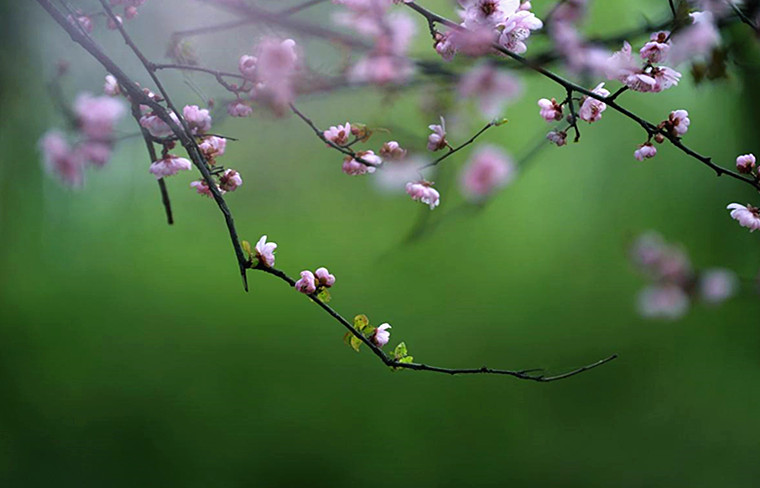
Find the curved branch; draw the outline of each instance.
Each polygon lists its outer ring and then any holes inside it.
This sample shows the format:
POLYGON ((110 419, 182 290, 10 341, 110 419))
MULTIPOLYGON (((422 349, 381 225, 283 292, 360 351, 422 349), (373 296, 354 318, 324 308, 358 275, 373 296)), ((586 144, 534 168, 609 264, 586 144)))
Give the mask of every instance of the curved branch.
MULTIPOLYGON (((315 293, 307 296, 316 304, 351 333, 355 337, 368 347, 374 355, 380 359, 386 366, 396 369, 405 369, 455 375, 482 374, 511 376, 519 379, 540 382, 550 382, 568 378, 605 364, 617 358, 617 353, 590 364, 562 373, 554 375, 547 375, 543 373, 544 369, 515 370, 496 369, 485 366, 477 368, 448 368, 413 362, 407 363, 399 361, 389 356, 368 338, 353 326, 350 322, 334 309, 322 300, 315 293)), ((295 286, 296 281, 281 270, 268 267, 259 264, 251 268, 277 277, 287 283, 291 288, 295 286)))

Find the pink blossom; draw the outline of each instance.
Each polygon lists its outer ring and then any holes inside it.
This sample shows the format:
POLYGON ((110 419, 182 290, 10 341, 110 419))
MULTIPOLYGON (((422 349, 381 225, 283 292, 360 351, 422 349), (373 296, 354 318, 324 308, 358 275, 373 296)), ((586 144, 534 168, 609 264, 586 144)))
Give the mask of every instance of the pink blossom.
POLYGON ((238 172, 232 169, 227 169, 220 177, 220 188, 227 192, 234 192, 237 188, 243 184, 243 180, 238 172))
POLYGON ((737 220, 741 226, 750 229, 750 232, 760 229, 760 208, 750 205, 744 206, 737 203, 733 203, 728 205, 727 209, 731 210, 730 215, 733 219, 737 220))
POLYGON ((208 109, 201 109, 196 105, 188 105, 183 108, 183 115, 193 135, 211 130, 212 120, 208 109))
POLYGON ((149 170, 158 179, 176 174, 180 171, 190 170, 192 168, 192 164, 189 160, 172 155, 168 155, 164 158, 156 161, 151 164, 149 170))
POLYGON ((663 285, 654 285, 646 288, 639 294, 638 301, 638 310, 641 315, 647 318, 658 318, 674 320, 680 318, 687 312, 690 305, 690 301, 688 296, 680 286, 669 284, 663 285))
POLYGON ((690 124, 690 120, 688 116, 688 111, 680 109, 671 112, 665 125, 672 134, 678 137, 683 136, 687 131, 690 124))
POLYGON ((564 146, 566 143, 567 133, 564 131, 550 131, 546 136, 547 140, 553 143, 559 147, 564 146))
POLYGON ((461 173, 460 182, 463 193, 472 200, 481 200, 487 197, 499 188, 504 186, 514 179, 516 168, 511 159, 498 147, 491 145, 485 145, 475 151, 472 157, 461 173))
POLYGON ((383 323, 375 329, 371 337, 372 341, 380 348, 384 347, 389 341, 390 337, 390 333, 388 329, 392 328, 390 324, 386 323, 383 323))
POLYGON ((755 154, 747 154, 741 155, 736 158, 736 162, 737 170, 741 173, 747 174, 751 173, 756 166, 756 159, 755 154))
POLYGON ((712 304, 718 304, 723 302, 730 298, 736 293, 738 286, 738 279, 735 273, 727 269, 716 268, 706 270, 701 274, 699 282, 699 290, 701 298, 706 302, 712 304))
MULTIPOLYGON (((151 114, 143 115, 140 119, 140 125, 149 131, 152 136, 159 138, 166 137, 172 134, 172 130, 170 126, 163 121, 159 116, 154 113, 149 113, 151 114)), ((171 112, 169 115, 175 124, 179 125, 179 120, 175 113, 171 112)))
MULTIPOLYGON (((191 182, 190 186, 194 188, 198 194, 203 195, 209 197, 213 197, 213 193, 205 180, 199 180, 191 182)), ((226 192, 217 185, 216 187, 220 194, 224 194, 226 192)))
POLYGON ((100 96, 96 97, 86 93, 79 95, 75 101, 74 106, 74 111, 77 117, 82 132, 89 137, 95 139, 107 139, 111 137, 115 125, 125 112, 124 104, 120 101, 107 96, 100 96))
POLYGON ((199 148, 207 160, 208 163, 212 165, 215 164, 215 158, 224 154, 226 147, 227 141, 225 138, 216 136, 206 136, 199 145, 199 148))
POLYGON ((437 33, 434 47, 436 51, 441 57, 445 61, 451 61, 454 57, 456 53, 456 47, 452 39, 452 32, 447 32, 442 34, 437 33))
POLYGON ((406 185, 406 192, 413 200, 422 202, 423 203, 429 205, 431 210, 440 204, 440 193, 432 187, 433 183, 423 180, 415 182, 408 182, 406 185))
POLYGON ((635 241, 631 249, 631 256, 635 264, 641 267, 644 271, 651 272, 656 269, 663 258, 668 249, 667 245, 661 235, 655 232, 650 231, 639 236, 635 241))
POLYGON ((79 152, 73 151, 71 147, 61 132, 53 130, 46 133, 41 139, 39 143, 40 148, 43 154, 43 160, 46 169, 60 177, 63 182, 74 187, 79 187, 83 182, 84 175, 83 171, 84 167, 84 162, 79 152))
POLYGON ((407 151, 401 147, 397 141, 389 141, 384 143, 379 152, 380 157, 385 160, 400 160, 406 157, 407 151))
POLYGON ((681 74, 667 66, 658 66, 642 68, 637 60, 633 57, 631 47, 628 42, 624 42, 623 48, 608 59, 606 74, 609 79, 617 79, 634 91, 645 92, 659 92, 678 84, 681 74))
POLYGON ((320 286, 328 288, 333 286, 336 280, 334 275, 329 273, 326 267, 319 267, 315 272, 316 279, 318 280, 320 286))
POLYGON ((443 117, 440 118, 441 123, 440 125, 436 124, 429 125, 429 129, 433 132, 429 136, 427 146, 428 150, 433 151, 437 151, 442 149, 448 146, 448 142, 446 140, 446 136, 445 121, 443 117))
POLYGON ((665 58, 670 48, 669 39, 670 33, 666 31, 660 31, 651 35, 650 39, 640 50, 640 57, 644 60, 650 63, 658 63, 664 61, 665 58))
POLYGON ((239 70, 243 76, 250 80, 255 80, 256 76, 257 57, 248 55, 243 55, 239 60, 239 70))
POLYGON ((524 41, 529 37, 532 30, 540 29, 543 25, 542 21, 535 16, 532 12, 521 10, 512 15, 504 22, 499 39, 499 44, 507 50, 514 53, 521 54, 527 51, 527 47, 524 41))
POLYGON ((323 136, 328 140, 337 145, 342 146, 347 144, 351 133, 351 126, 349 122, 346 122, 345 125, 332 126, 327 130, 323 131, 323 136))
POLYGON ((558 102, 553 97, 551 100, 544 98, 538 100, 538 105, 540 108, 540 116, 548 122, 558 121, 562 119, 563 114, 562 112, 562 108, 558 102))
POLYGON ((297 281, 294 286, 296 290, 307 295, 310 295, 316 292, 317 287, 314 274, 311 271, 305 270, 300 273, 301 278, 297 281))
POLYGON ((481 113, 487 118, 491 119, 500 115, 505 104, 508 100, 517 97, 521 90, 521 85, 517 79, 503 70, 499 70, 489 63, 485 63, 474 67, 462 76, 458 85, 459 95, 463 98, 476 97, 481 113))
POLYGON ((352 175, 362 175, 368 173, 374 173, 376 169, 382 162, 382 160, 370 150, 357 153, 356 156, 368 164, 365 164, 357 160, 350 156, 346 156, 342 166, 342 170, 345 174, 352 175))
POLYGON ((657 150, 651 143, 647 142, 639 146, 638 149, 634 152, 634 156, 638 161, 642 161, 645 159, 653 158, 657 154, 657 150))
POLYGON ((104 91, 105 94, 111 96, 118 96, 121 92, 120 86, 118 82, 114 76, 110 74, 105 76, 104 91))
POLYGON ((275 263, 275 258, 274 253, 277 247, 277 243, 266 243, 267 237, 265 234, 260 239, 255 246, 255 253, 260 265, 267 267, 273 267, 275 263))
MULTIPOLYGON (((586 96, 583 101, 578 113, 580 119, 590 123, 597 121, 601 118, 602 114, 606 109, 607 105, 603 102, 594 98, 586 96)), ((610 92, 604 88, 604 83, 600 83, 591 91, 594 93, 602 97, 606 97, 610 95, 610 92)))
POLYGON ((247 117, 251 115, 253 111, 253 109, 239 100, 238 101, 230 103, 227 108, 228 114, 233 117, 247 117))

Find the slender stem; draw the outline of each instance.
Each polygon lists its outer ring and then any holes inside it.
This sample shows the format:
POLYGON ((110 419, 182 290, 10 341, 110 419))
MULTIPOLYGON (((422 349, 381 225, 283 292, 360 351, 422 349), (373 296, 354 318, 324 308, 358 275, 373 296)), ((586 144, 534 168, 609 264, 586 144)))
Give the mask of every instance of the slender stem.
POLYGON ((417 171, 421 171, 427 168, 431 167, 436 166, 440 163, 446 159, 459 151, 465 147, 471 144, 480 136, 496 124, 492 121, 483 127, 466 141, 458 146, 456 147, 449 147, 449 151, 435 160, 431 162, 420 167, 417 171))
MULTIPOLYGON (((403 363, 388 355, 372 341, 353 326, 350 322, 334 309, 318 297, 316 293, 307 296, 334 319, 342 325, 355 337, 368 347, 372 353, 382 361, 385 365, 395 369, 405 369, 421 371, 426 371, 451 375, 481 374, 502 375, 511 376, 519 379, 540 382, 550 382, 569 378, 607 363, 619 357, 614 354, 598 361, 560 374, 548 376, 544 374, 542 369, 512 370, 496 369, 485 366, 477 368, 448 368, 418 363, 403 363)), ((279 269, 257 265, 255 269, 277 277, 292 287, 296 284, 295 280, 279 269)))

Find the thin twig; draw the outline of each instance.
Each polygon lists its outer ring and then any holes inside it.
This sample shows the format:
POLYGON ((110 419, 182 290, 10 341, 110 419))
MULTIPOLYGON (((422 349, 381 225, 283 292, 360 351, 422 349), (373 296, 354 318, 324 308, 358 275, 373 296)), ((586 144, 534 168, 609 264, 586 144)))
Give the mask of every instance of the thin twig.
MULTIPOLYGON (((595 362, 567 372, 550 376, 540 373, 544 369, 508 370, 491 368, 484 366, 477 368, 448 368, 429 365, 421 363, 407 363, 401 362, 389 356, 372 341, 353 326, 350 322, 334 309, 322 300, 315 293, 307 296, 334 319, 342 325, 355 337, 368 347, 372 353, 382 361, 385 365, 395 369, 407 369, 421 371, 426 371, 451 375, 481 374, 502 375, 511 376, 520 379, 541 382, 550 382, 568 378, 605 364, 617 358, 617 353, 595 362), (537 372, 540 374, 530 374, 537 372)), ((266 267, 259 264, 255 269, 277 277, 292 287, 296 284, 295 280, 279 269, 266 267)))

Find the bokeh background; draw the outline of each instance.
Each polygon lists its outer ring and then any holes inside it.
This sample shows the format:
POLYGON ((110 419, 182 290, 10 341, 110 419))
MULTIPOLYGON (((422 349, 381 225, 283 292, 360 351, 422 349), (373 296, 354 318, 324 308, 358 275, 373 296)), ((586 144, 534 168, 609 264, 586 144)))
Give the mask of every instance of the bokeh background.
MULTIPOLYGON (((393 344, 404 339, 417 360, 446 366, 543 367, 559 372, 618 352, 619 360, 563 382, 540 384, 499 377, 452 377, 412 372, 390 372, 366 351, 356 354, 342 343, 343 330, 310 302, 270 276, 251 273, 251 293, 243 293, 223 223, 213 203, 189 190, 190 174, 169 179, 177 224, 168 228, 141 140, 125 140, 107 168, 89 172, 83 190, 67 190, 42 170, 36 144, 45 129, 64 124, 44 88, 60 58, 72 64, 63 86, 70 99, 80 90, 100 91, 104 73, 32 1, 1 3, 0 152, 0 485, 9 487, 90 486, 133 487, 368 486, 756 487, 760 452, 760 301, 749 289, 719 308, 697 305, 679 322, 646 321, 635 314, 635 295, 645 283, 627 261, 626 246, 638 232, 653 228, 685 246, 697 267, 725 266, 751 282, 760 268, 757 238, 728 218, 726 203, 756 201, 757 195, 731 180, 717 180, 710 171, 667 146, 645 164, 631 158, 642 130, 611 111, 584 132, 581 144, 546 148, 521 170, 520 178, 483 209, 460 211, 454 179, 468 152, 451 159, 438 179, 449 188, 436 212, 446 216, 420 240, 403 243, 425 208, 407 198, 378 192, 368 178, 343 176, 338 155, 322 146, 297 119, 256 114, 252 119, 221 122, 215 130, 241 140, 230 145, 223 164, 241 170, 246 184, 228 198, 243 238, 254 241, 263 233, 279 244, 277 265, 291 274, 325 264, 338 278, 332 305, 348 316, 365 312, 374 323, 391 322, 393 344)), ((696 87, 687 75, 679 87, 657 95, 625 94, 622 101, 650 119, 661 120, 671 109, 688 108, 693 122, 686 141, 728 165, 738 153, 758 152, 756 82, 749 70, 733 70, 728 80, 696 87)), ((350 120, 392 128, 404 146, 423 148, 431 116, 419 110, 422 88, 389 95, 376 91, 342 91, 298 102, 322 126, 350 120)), ((170 31, 226 18, 190 0, 150 1, 130 27, 151 58, 161 59, 170 31)), ((506 110, 510 122, 483 137, 520 158, 546 130, 534 100, 563 94, 541 78, 525 76, 525 97, 506 110)), ((594 4, 586 32, 604 34, 667 14, 667 1, 618 0, 594 4)), ((253 26, 238 30, 231 42, 215 35, 195 43, 203 63, 229 69, 262 30, 253 26)), ((196 103, 220 93, 204 78, 165 75, 179 103, 196 103)), ((138 80, 147 81, 117 36, 99 26, 96 37, 138 80)), ((310 63, 328 68, 334 60, 324 46, 314 45, 310 63)), ((430 56, 423 23, 414 53, 430 56)), ((327 5, 307 16, 329 22, 327 5)), ((448 1, 425 3, 451 14, 448 1)), ((536 0, 533 8, 545 13, 550 3, 536 0)))

